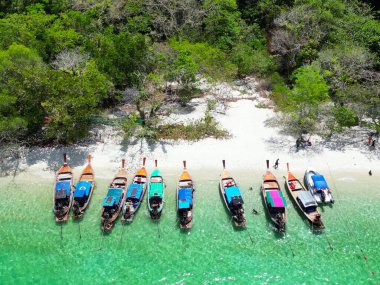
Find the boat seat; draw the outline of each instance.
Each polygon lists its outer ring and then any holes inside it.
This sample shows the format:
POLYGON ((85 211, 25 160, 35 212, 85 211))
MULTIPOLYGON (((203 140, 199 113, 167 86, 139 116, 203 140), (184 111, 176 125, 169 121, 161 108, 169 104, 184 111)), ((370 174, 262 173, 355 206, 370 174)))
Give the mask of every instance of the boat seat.
POLYGON ((226 179, 224 180, 223 181, 223 187, 228 187, 235 186, 235 183, 233 179, 226 179))
POLYGON ((139 183, 143 184, 141 183, 146 183, 147 181, 146 177, 136 176, 138 177, 135 177, 133 182, 135 183, 139 183))
POLYGON ((58 180, 67 180, 72 178, 72 174, 68 173, 63 173, 58 175, 58 180))
POLYGON ((179 187, 192 187, 192 181, 180 181, 179 183, 179 187))
POLYGON ((118 178, 114 180, 113 183, 114 184, 121 185, 125 185, 127 182, 127 180, 123 178, 118 178))
POLYGON ((297 181, 289 181, 288 184, 291 190, 293 191, 297 191, 302 190, 302 188, 301 184, 297 181))
POLYGON ((84 181, 93 181, 93 175, 91 174, 85 174, 81 176, 81 180, 84 181))
POLYGON ((278 189, 279 187, 277 183, 275 182, 265 182, 264 184, 264 188, 269 190, 270 189, 278 189))
POLYGON ((163 182, 163 181, 162 177, 152 177, 150 181, 153 183, 159 183, 163 182))

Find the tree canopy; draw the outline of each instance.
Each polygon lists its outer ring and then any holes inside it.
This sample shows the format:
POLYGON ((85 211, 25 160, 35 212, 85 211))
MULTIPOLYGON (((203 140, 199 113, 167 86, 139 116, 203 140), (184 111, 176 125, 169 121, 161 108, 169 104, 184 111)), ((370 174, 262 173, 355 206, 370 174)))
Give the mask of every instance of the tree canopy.
POLYGON ((249 75, 259 76, 266 80, 272 92, 272 98, 282 110, 292 115, 302 131, 314 128, 322 119, 318 117, 320 105, 329 106, 329 126, 335 131, 358 124, 366 124, 379 130, 380 35, 379 8, 376 1, 312 0, 121 0, 28 0, 8 1, 0 1, 0 141, 29 140, 40 142, 53 141, 68 144, 84 137, 91 126, 91 117, 98 112, 117 103, 126 88, 136 88, 140 94, 135 99, 140 119, 154 117, 156 112, 167 98, 185 103, 194 96, 196 83, 200 76, 213 80, 228 80, 249 75), (176 82, 176 89, 170 89, 170 82, 176 82))

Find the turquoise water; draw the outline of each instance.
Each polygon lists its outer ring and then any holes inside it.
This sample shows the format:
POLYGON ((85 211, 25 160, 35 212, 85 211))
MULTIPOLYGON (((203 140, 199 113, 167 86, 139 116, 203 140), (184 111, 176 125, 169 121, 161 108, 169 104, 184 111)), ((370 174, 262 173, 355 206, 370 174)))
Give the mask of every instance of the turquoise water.
MULTIPOLYGON (((314 234, 289 201, 286 238, 276 234, 265 214, 259 190, 261 173, 236 173, 235 177, 240 184, 246 203, 248 229, 239 231, 233 228, 218 191, 218 170, 208 172, 213 179, 206 179, 203 174, 192 173, 196 186, 195 217, 193 229, 187 233, 181 232, 176 225, 175 198, 175 185, 179 172, 164 173, 167 182, 165 210, 158 225, 151 221, 146 209, 146 200, 131 225, 124 226, 118 221, 111 234, 102 236, 100 229, 100 206, 107 189, 108 180, 97 181, 97 186, 89 208, 80 224, 71 220, 62 226, 55 224, 52 212, 52 186, 54 175, 50 179, 34 179, 30 182, 24 174, 14 180, 8 178, 0 178, 0 284, 224 284, 378 284, 380 280, 379 219, 380 192, 376 178, 355 176, 351 181, 352 174, 344 173, 329 181, 335 189, 336 204, 332 208, 324 207, 322 214, 326 227, 324 234, 314 234), (258 216, 251 213, 252 207, 258 211, 258 216), (364 260, 363 253, 367 258, 368 263, 364 260)), ((285 174, 280 171, 276 175, 280 177, 285 174)))

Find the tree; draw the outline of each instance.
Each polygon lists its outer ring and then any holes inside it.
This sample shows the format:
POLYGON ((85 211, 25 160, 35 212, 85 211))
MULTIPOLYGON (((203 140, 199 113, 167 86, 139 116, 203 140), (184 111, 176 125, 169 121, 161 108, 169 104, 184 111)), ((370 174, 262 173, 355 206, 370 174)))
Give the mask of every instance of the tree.
POLYGON ((206 0, 203 5, 204 9, 208 11, 204 21, 205 29, 204 27, 205 35, 205 39, 212 44, 217 46, 222 49, 230 49, 239 39, 241 31, 241 21, 240 12, 238 11, 238 7, 235 0, 206 0))
POLYGON ((173 36, 188 36, 193 33, 197 33, 197 31, 202 25, 204 16, 206 11, 201 6, 198 0, 147 0, 143 4, 151 18, 152 23, 157 37, 162 40, 167 39, 173 36))
POLYGON ((129 32, 124 32, 117 34, 113 34, 112 27, 101 33, 93 34, 91 38, 87 40, 86 45, 91 54, 95 59, 100 70, 111 78, 115 86, 119 87, 132 86, 137 82, 136 74, 145 70, 146 65, 150 63, 146 62, 148 51, 148 43, 143 35, 138 33, 134 34, 130 34, 129 32))
POLYGON ((95 62, 90 60, 81 74, 73 74, 60 70, 56 70, 51 72, 49 88, 50 96, 43 101, 42 103, 50 122, 45 126, 44 131, 45 138, 56 141, 60 143, 71 143, 87 134, 90 124, 90 118, 99 108, 103 100, 105 100, 111 91, 112 85, 107 79, 105 75, 100 72, 97 68, 95 62))
POLYGON ((315 65, 307 65, 309 66, 304 66, 298 69, 293 73, 294 83, 292 90, 288 94, 286 111, 291 114, 297 126, 297 130, 299 134, 313 132, 318 119, 319 109, 320 104, 326 102, 329 98, 328 90, 329 90, 328 86, 321 73, 320 69, 315 65))
POLYGON ((58 54, 56 55, 55 59, 52 63, 52 66, 56 69, 57 69, 72 73, 73 75, 77 75, 81 74, 86 67, 86 65, 89 59, 89 54, 80 52, 78 48, 73 50, 64 50, 58 54))
POLYGON ((358 84, 368 84, 372 85, 374 81, 379 80, 379 76, 375 71, 375 57, 364 47, 350 45, 346 46, 339 46, 333 49, 328 49, 319 53, 318 65, 323 69, 323 74, 329 85, 334 99, 338 104, 351 102, 354 98, 349 98, 356 95, 349 91, 352 86, 358 84))
POLYGON ((331 27, 331 23, 329 23, 325 17, 321 17, 321 9, 312 5, 302 5, 300 6, 296 6, 288 12, 282 13, 279 17, 274 20, 274 27, 270 32, 269 48, 270 52, 280 56, 281 65, 284 71, 291 72, 296 66, 304 64, 310 64, 316 57, 320 45, 326 38, 331 27))
POLYGON ((279 15, 287 10, 294 4, 294 0, 238 0, 237 2, 243 18, 248 24, 258 23, 261 27, 265 29, 269 29, 274 21, 279 15))
POLYGON ((41 103, 46 94, 47 86, 49 81, 47 75, 47 68, 35 51, 24 46, 16 44, 12 44, 6 51, 0 51, 0 136, 5 139, 13 136, 13 138, 21 138, 28 134, 37 131, 43 123, 44 112, 41 107, 41 103))

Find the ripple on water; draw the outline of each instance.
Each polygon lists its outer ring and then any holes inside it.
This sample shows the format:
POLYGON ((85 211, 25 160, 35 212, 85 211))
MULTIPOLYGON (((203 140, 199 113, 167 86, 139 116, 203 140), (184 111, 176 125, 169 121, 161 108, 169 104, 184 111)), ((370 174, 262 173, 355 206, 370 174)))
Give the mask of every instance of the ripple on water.
POLYGON ((324 207, 322 214, 327 229, 321 234, 314 234, 290 202, 286 236, 275 234, 264 210, 258 191, 249 191, 252 181, 239 181, 244 194, 247 217, 247 230, 237 230, 233 228, 230 218, 220 199, 217 181, 197 181, 197 190, 194 228, 187 233, 181 232, 176 225, 175 198, 175 181, 168 181, 165 211, 158 225, 150 221, 145 202, 131 225, 123 226, 118 222, 110 235, 102 236, 99 229, 100 206, 107 187, 107 181, 99 181, 89 208, 80 224, 71 220, 62 227, 54 223, 52 212, 52 183, 48 181, 36 181, 32 183, 15 180, 9 188, 9 183, 0 183, 0 284, 75 284, 79 277, 83 284, 125 283, 132 284, 215 284, 223 283, 250 284, 369 284, 373 281, 371 271, 375 272, 376 279, 380 271, 380 253, 378 246, 380 239, 377 220, 380 215, 379 203, 380 197, 377 185, 373 182, 363 181, 358 176, 353 180, 344 177, 335 181, 338 191, 336 204, 332 207, 324 207), (259 215, 251 214, 252 207, 259 211, 259 215), (368 266, 364 259, 363 252, 367 258, 368 266))

